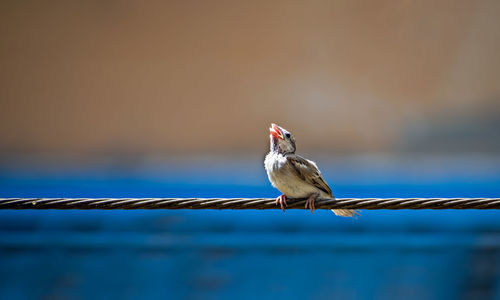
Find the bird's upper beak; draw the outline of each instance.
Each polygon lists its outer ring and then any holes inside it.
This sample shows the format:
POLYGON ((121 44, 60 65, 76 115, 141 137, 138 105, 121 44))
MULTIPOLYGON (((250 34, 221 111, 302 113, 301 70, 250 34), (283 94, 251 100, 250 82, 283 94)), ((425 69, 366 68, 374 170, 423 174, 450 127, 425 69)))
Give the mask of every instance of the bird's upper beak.
POLYGON ((283 135, 281 131, 280 127, 273 123, 269 129, 270 131, 270 133, 273 137, 283 139, 283 135))

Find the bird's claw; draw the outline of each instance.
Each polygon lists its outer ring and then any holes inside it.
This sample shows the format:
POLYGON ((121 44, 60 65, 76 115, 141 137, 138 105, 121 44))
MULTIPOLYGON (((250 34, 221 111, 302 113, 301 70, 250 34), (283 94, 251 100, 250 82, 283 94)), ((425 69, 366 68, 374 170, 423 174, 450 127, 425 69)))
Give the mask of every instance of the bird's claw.
POLYGON ((306 200, 305 205, 305 209, 309 208, 308 207, 308 205, 310 209, 312 214, 314 214, 315 206, 315 201, 318 195, 317 194, 313 194, 306 200))
POLYGON ((276 198, 276 205, 280 204, 281 208, 283 211, 284 213, 285 211, 284 205, 285 206, 287 206, 287 201, 286 203, 287 197, 287 196, 283 194, 283 195, 280 196, 276 198))

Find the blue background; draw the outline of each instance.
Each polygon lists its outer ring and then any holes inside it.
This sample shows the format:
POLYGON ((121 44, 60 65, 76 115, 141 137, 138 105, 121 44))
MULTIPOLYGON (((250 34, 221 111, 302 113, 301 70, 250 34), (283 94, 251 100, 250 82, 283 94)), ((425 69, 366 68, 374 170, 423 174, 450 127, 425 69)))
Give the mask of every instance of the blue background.
MULTIPOLYGON (((280 298, 297 299, 500 299, 500 219, 498 211, 365 210, 358 219, 336 217, 330 211, 317 211, 313 216, 309 211, 291 210, 283 214, 280 210, 262 211, 169 210, 99 211, 18 211, 2 210, 0 214, 0 299, 7 299, 233 299, 280 298)), ((124 167, 123 164, 98 166, 49 168, 42 165, 6 166, 1 168, 0 197, 274 197, 280 194, 271 187, 259 162, 238 162, 229 158, 223 163, 211 160, 203 161, 202 167, 180 163, 152 163, 147 166, 124 167)), ((386 164, 374 159, 339 162, 322 159, 323 172, 337 197, 499 197, 500 169, 495 162, 469 164, 462 160, 444 162, 440 160, 407 161, 386 164)))

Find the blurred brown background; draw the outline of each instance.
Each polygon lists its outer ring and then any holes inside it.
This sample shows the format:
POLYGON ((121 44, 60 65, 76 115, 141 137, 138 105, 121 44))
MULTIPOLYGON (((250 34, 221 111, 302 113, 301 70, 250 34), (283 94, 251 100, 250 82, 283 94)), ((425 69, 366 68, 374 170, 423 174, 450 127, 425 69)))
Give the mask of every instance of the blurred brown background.
POLYGON ((277 122, 297 135, 299 151, 319 150, 331 153, 433 151, 496 152, 500 150, 499 96, 500 92, 500 1, 148 1, 2 1, 0 5, 0 26, 2 41, 0 48, 0 149, 3 155, 26 153, 68 153, 82 155, 125 153, 146 154, 245 152, 263 153, 267 148, 269 122, 277 122))

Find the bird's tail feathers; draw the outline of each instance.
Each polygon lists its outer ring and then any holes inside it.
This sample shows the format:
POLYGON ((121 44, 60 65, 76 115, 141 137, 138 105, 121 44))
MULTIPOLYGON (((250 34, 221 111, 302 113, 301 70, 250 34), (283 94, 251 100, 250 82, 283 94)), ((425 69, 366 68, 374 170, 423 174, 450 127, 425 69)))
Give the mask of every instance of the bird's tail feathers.
POLYGON ((344 209, 332 209, 332 211, 335 215, 339 216, 348 217, 356 217, 361 215, 359 211, 360 210, 344 209))

